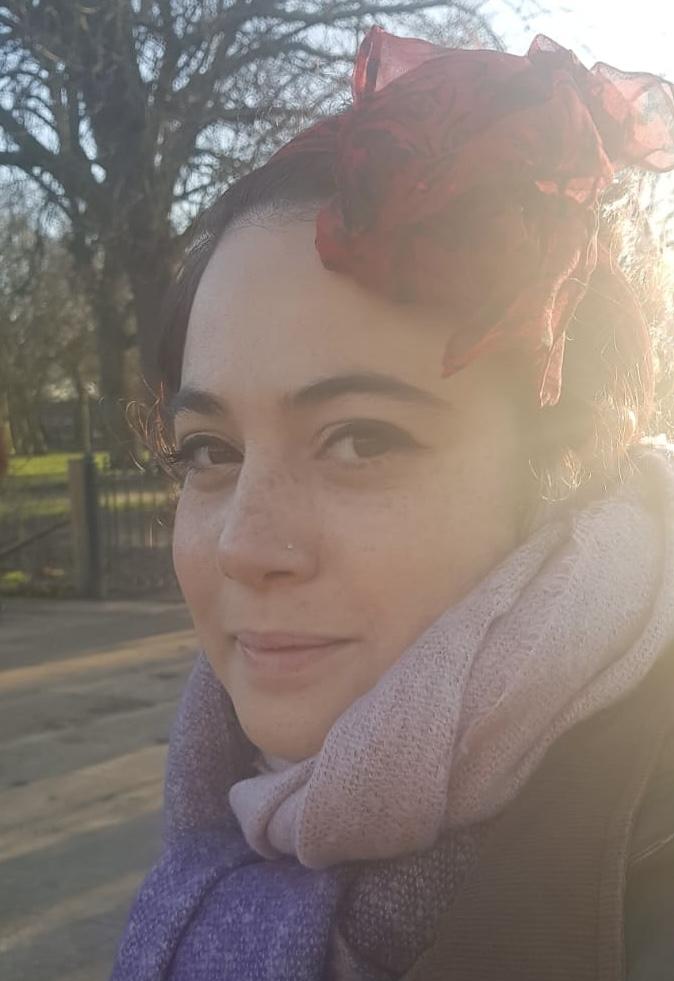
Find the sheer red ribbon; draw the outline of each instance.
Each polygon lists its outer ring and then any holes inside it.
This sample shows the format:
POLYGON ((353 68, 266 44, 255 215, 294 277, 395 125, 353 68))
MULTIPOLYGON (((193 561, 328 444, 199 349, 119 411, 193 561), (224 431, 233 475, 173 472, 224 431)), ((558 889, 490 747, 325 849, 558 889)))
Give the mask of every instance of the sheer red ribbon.
MULTIPOLYGON (((318 215, 316 245, 325 267, 345 273, 398 301, 443 304, 450 325, 442 372, 447 376, 487 351, 516 347, 525 352, 534 370, 541 404, 555 404, 559 398, 566 327, 585 292, 598 260, 597 217, 599 198, 618 168, 635 165, 653 171, 674 170, 674 86, 654 75, 622 72, 603 63, 586 70, 573 53, 543 36, 536 37, 525 58, 489 50, 450 49, 372 28, 360 46, 353 74, 353 105, 342 114, 319 122, 289 142, 275 156, 325 149, 335 155, 337 195, 318 215)), ((645 362, 650 358, 646 331, 637 340, 645 362)))

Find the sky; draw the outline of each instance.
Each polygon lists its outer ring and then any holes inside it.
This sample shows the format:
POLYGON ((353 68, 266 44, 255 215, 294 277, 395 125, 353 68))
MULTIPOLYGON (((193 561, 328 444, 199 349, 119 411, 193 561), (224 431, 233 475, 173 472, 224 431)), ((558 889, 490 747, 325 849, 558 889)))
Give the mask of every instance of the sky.
POLYGON ((573 49, 588 68, 596 61, 603 61, 626 71, 645 71, 664 76, 674 83, 674 0, 546 0, 538 0, 539 5, 550 10, 535 17, 524 31, 504 0, 492 0, 493 22, 495 29, 505 38, 507 49, 516 54, 524 54, 530 41, 537 32, 546 34, 564 46, 573 49))

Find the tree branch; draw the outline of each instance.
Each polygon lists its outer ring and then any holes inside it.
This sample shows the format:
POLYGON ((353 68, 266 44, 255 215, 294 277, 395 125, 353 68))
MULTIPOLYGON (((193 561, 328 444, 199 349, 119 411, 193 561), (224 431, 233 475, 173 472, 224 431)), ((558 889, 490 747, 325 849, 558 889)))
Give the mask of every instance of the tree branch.
POLYGON ((56 176, 62 168, 57 156, 34 137, 15 117, 8 109, 0 105, 0 125, 8 136, 15 142, 29 160, 31 166, 38 166, 51 172, 56 176))

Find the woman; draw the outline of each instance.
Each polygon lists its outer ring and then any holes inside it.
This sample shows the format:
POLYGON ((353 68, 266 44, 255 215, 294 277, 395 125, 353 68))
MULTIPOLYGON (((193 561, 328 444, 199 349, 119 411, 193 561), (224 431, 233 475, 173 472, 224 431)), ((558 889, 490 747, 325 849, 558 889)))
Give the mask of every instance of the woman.
POLYGON ((165 851, 137 896, 114 970, 114 981, 290 979, 591 979, 643 981, 674 977, 674 822, 671 694, 674 677, 674 472, 669 451, 641 444, 652 403, 652 358, 642 315, 598 228, 599 203, 617 168, 628 165, 663 171, 674 168, 674 90, 660 79, 598 66, 589 73, 569 51, 538 37, 525 59, 489 51, 456 51, 374 29, 365 37, 355 66, 353 106, 302 133, 215 203, 181 271, 178 296, 162 342, 160 419, 163 452, 184 478, 175 526, 174 563, 203 648, 188 684, 172 735, 167 776, 165 851))

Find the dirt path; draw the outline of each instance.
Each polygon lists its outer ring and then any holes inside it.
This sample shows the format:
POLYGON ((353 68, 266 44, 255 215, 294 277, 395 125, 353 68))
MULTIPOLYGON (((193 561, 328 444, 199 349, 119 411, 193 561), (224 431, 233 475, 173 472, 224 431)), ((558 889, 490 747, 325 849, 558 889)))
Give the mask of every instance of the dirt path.
POLYGON ((0 620, 0 977, 5 981, 107 981, 130 902, 159 847, 161 793, 167 738, 177 699, 194 656, 195 642, 186 611, 178 605, 156 603, 5 601, 0 620))

